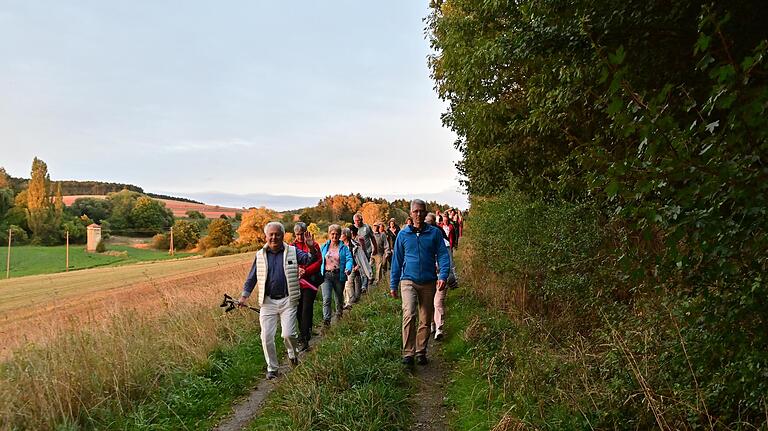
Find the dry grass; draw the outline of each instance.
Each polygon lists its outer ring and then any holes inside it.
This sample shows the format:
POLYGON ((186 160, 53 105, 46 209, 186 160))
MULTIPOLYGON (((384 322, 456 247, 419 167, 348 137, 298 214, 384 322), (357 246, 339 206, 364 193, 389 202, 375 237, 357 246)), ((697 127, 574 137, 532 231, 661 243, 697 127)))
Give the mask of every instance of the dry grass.
MULTIPOLYGON (((54 306, 58 311, 46 323, 46 308, 38 307, 38 314, 13 321, 20 327, 43 326, 36 331, 20 331, 28 341, 32 337, 36 343, 29 342, 11 354, 0 370, 0 429, 50 429, 65 423, 82 423, 97 409, 119 412, 128 411, 148 394, 157 389, 163 377, 175 370, 187 369, 204 363, 209 353, 220 345, 234 342, 242 332, 257 325, 257 314, 241 319, 223 318, 218 305, 223 292, 237 293, 251 261, 246 254, 222 259, 219 264, 200 269, 191 260, 192 271, 180 274, 175 264, 169 276, 137 282, 118 288, 115 279, 106 284, 113 287, 96 292, 86 291, 54 306)), ((109 273, 119 278, 119 271, 109 273)))

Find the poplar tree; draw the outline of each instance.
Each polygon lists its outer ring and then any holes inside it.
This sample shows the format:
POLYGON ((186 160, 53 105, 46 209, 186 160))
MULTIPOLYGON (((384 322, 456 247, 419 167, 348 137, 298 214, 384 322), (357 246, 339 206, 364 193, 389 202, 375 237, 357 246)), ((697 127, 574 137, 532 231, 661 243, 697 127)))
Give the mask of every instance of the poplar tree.
POLYGON ((52 209, 50 191, 50 178, 47 169, 46 163, 35 157, 32 164, 31 177, 27 193, 27 218, 29 227, 33 234, 33 240, 39 242, 45 237, 45 233, 49 230, 52 216, 52 209))
POLYGON ((61 187, 61 183, 57 181, 57 187, 55 196, 54 201, 54 221, 53 226, 56 227, 60 226, 63 216, 64 208, 63 197, 61 187))

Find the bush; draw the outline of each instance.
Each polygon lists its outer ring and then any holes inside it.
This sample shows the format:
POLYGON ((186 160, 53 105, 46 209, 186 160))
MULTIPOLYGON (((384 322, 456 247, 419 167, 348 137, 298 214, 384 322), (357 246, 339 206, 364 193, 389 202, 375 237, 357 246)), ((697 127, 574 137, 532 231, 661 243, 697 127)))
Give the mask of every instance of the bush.
POLYGON ((219 246, 221 247, 212 248, 208 250, 204 253, 204 257, 211 257, 222 256, 240 253, 242 251, 237 248, 229 246, 219 246))
POLYGON ((104 239, 100 240, 96 247, 96 252, 99 253, 103 253, 107 250, 106 245, 104 239))
POLYGON ((208 230, 208 235, 201 240, 200 245, 202 249, 208 249, 230 244, 233 240, 234 236, 234 231, 231 224, 228 220, 220 219, 215 219, 210 224, 208 230))
POLYGON ((15 225, 11 225, 6 227, 7 226, 0 227, 0 247, 7 245, 8 241, 8 235, 9 229, 11 230, 12 240, 12 245, 25 245, 29 243, 29 237, 26 231, 20 227, 15 225))
POLYGON ((152 239, 151 246, 156 249, 161 250, 169 250, 170 246, 170 237, 166 234, 156 234, 152 239))

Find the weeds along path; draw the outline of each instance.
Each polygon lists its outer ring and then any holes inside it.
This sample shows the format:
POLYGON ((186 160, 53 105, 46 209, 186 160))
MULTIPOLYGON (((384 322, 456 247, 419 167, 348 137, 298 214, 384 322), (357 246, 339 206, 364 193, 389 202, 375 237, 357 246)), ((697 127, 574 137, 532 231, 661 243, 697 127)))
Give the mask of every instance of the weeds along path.
MULTIPOLYGON (((41 342, 72 327, 85 325, 98 326, 103 319, 117 311, 128 309, 151 315, 159 302, 177 301, 181 303, 194 300, 195 286, 210 285, 220 282, 223 274, 242 273, 243 280, 253 259, 253 253, 211 258, 195 258, 172 261, 145 263, 126 266, 90 269, 63 273, 24 277, 0 281, 0 359, 6 357, 13 349, 24 343, 41 342)), ((237 293, 238 285, 229 293, 237 293)))

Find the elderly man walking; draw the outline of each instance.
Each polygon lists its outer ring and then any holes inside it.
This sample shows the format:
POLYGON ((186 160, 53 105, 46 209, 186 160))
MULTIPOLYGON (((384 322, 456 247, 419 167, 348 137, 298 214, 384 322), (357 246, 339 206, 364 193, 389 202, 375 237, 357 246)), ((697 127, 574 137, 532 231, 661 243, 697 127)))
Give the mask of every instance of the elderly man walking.
POLYGON ((297 352, 298 346, 296 338, 297 306, 300 298, 299 265, 307 265, 318 259, 312 234, 307 232, 303 240, 308 247, 310 254, 284 243, 285 228, 280 222, 270 222, 264 228, 267 244, 257 252, 255 259, 243 287, 243 291, 239 301, 241 306, 245 305, 254 288, 258 286, 258 299, 260 307, 261 340, 267 365, 267 379, 275 379, 278 375, 278 363, 275 345, 275 336, 278 320, 280 322, 282 334, 290 360, 293 366, 298 364, 297 352))
POLYGON ((427 364, 427 347, 431 331, 431 325, 434 312, 434 299, 436 290, 445 290, 450 268, 450 263, 448 251, 444 243, 442 234, 439 229, 425 223, 427 212, 426 205, 423 200, 416 199, 411 202, 410 209, 413 224, 405 227, 397 236, 393 252, 390 286, 390 295, 397 299, 399 286, 401 291, 403 316, 402 324, 403 356, 402 362, 406 365, 414 365, 414 356, 420 365, 427 364), (416 318, 418 313, 418 328, 416 318))
MULTIPOLYGON (((379 253, 377 245, 375 241, 374 233, 371 227, 363 222, 362 214, 358 212, 353 217, 354 226, 357 228, 357 236, 363 240, 363 248, 366 255, 366 260, 370 260, 371 256, 379 253)), ((361 292, 356 292, 359 298, 359 293, 366 293, 370 281, 368 276, 361 273, 361 292)))
POLYGON ((371 259, 372 267, 375 268, 375 273, 373 282, 373 286, 377 285, 381 279, 384 279, 383 275, 386 270, 387 259, 391 253, 384 225, 382 222, 377 222, 374 226, 374 239, 378 253, 373 254, 371 259))

